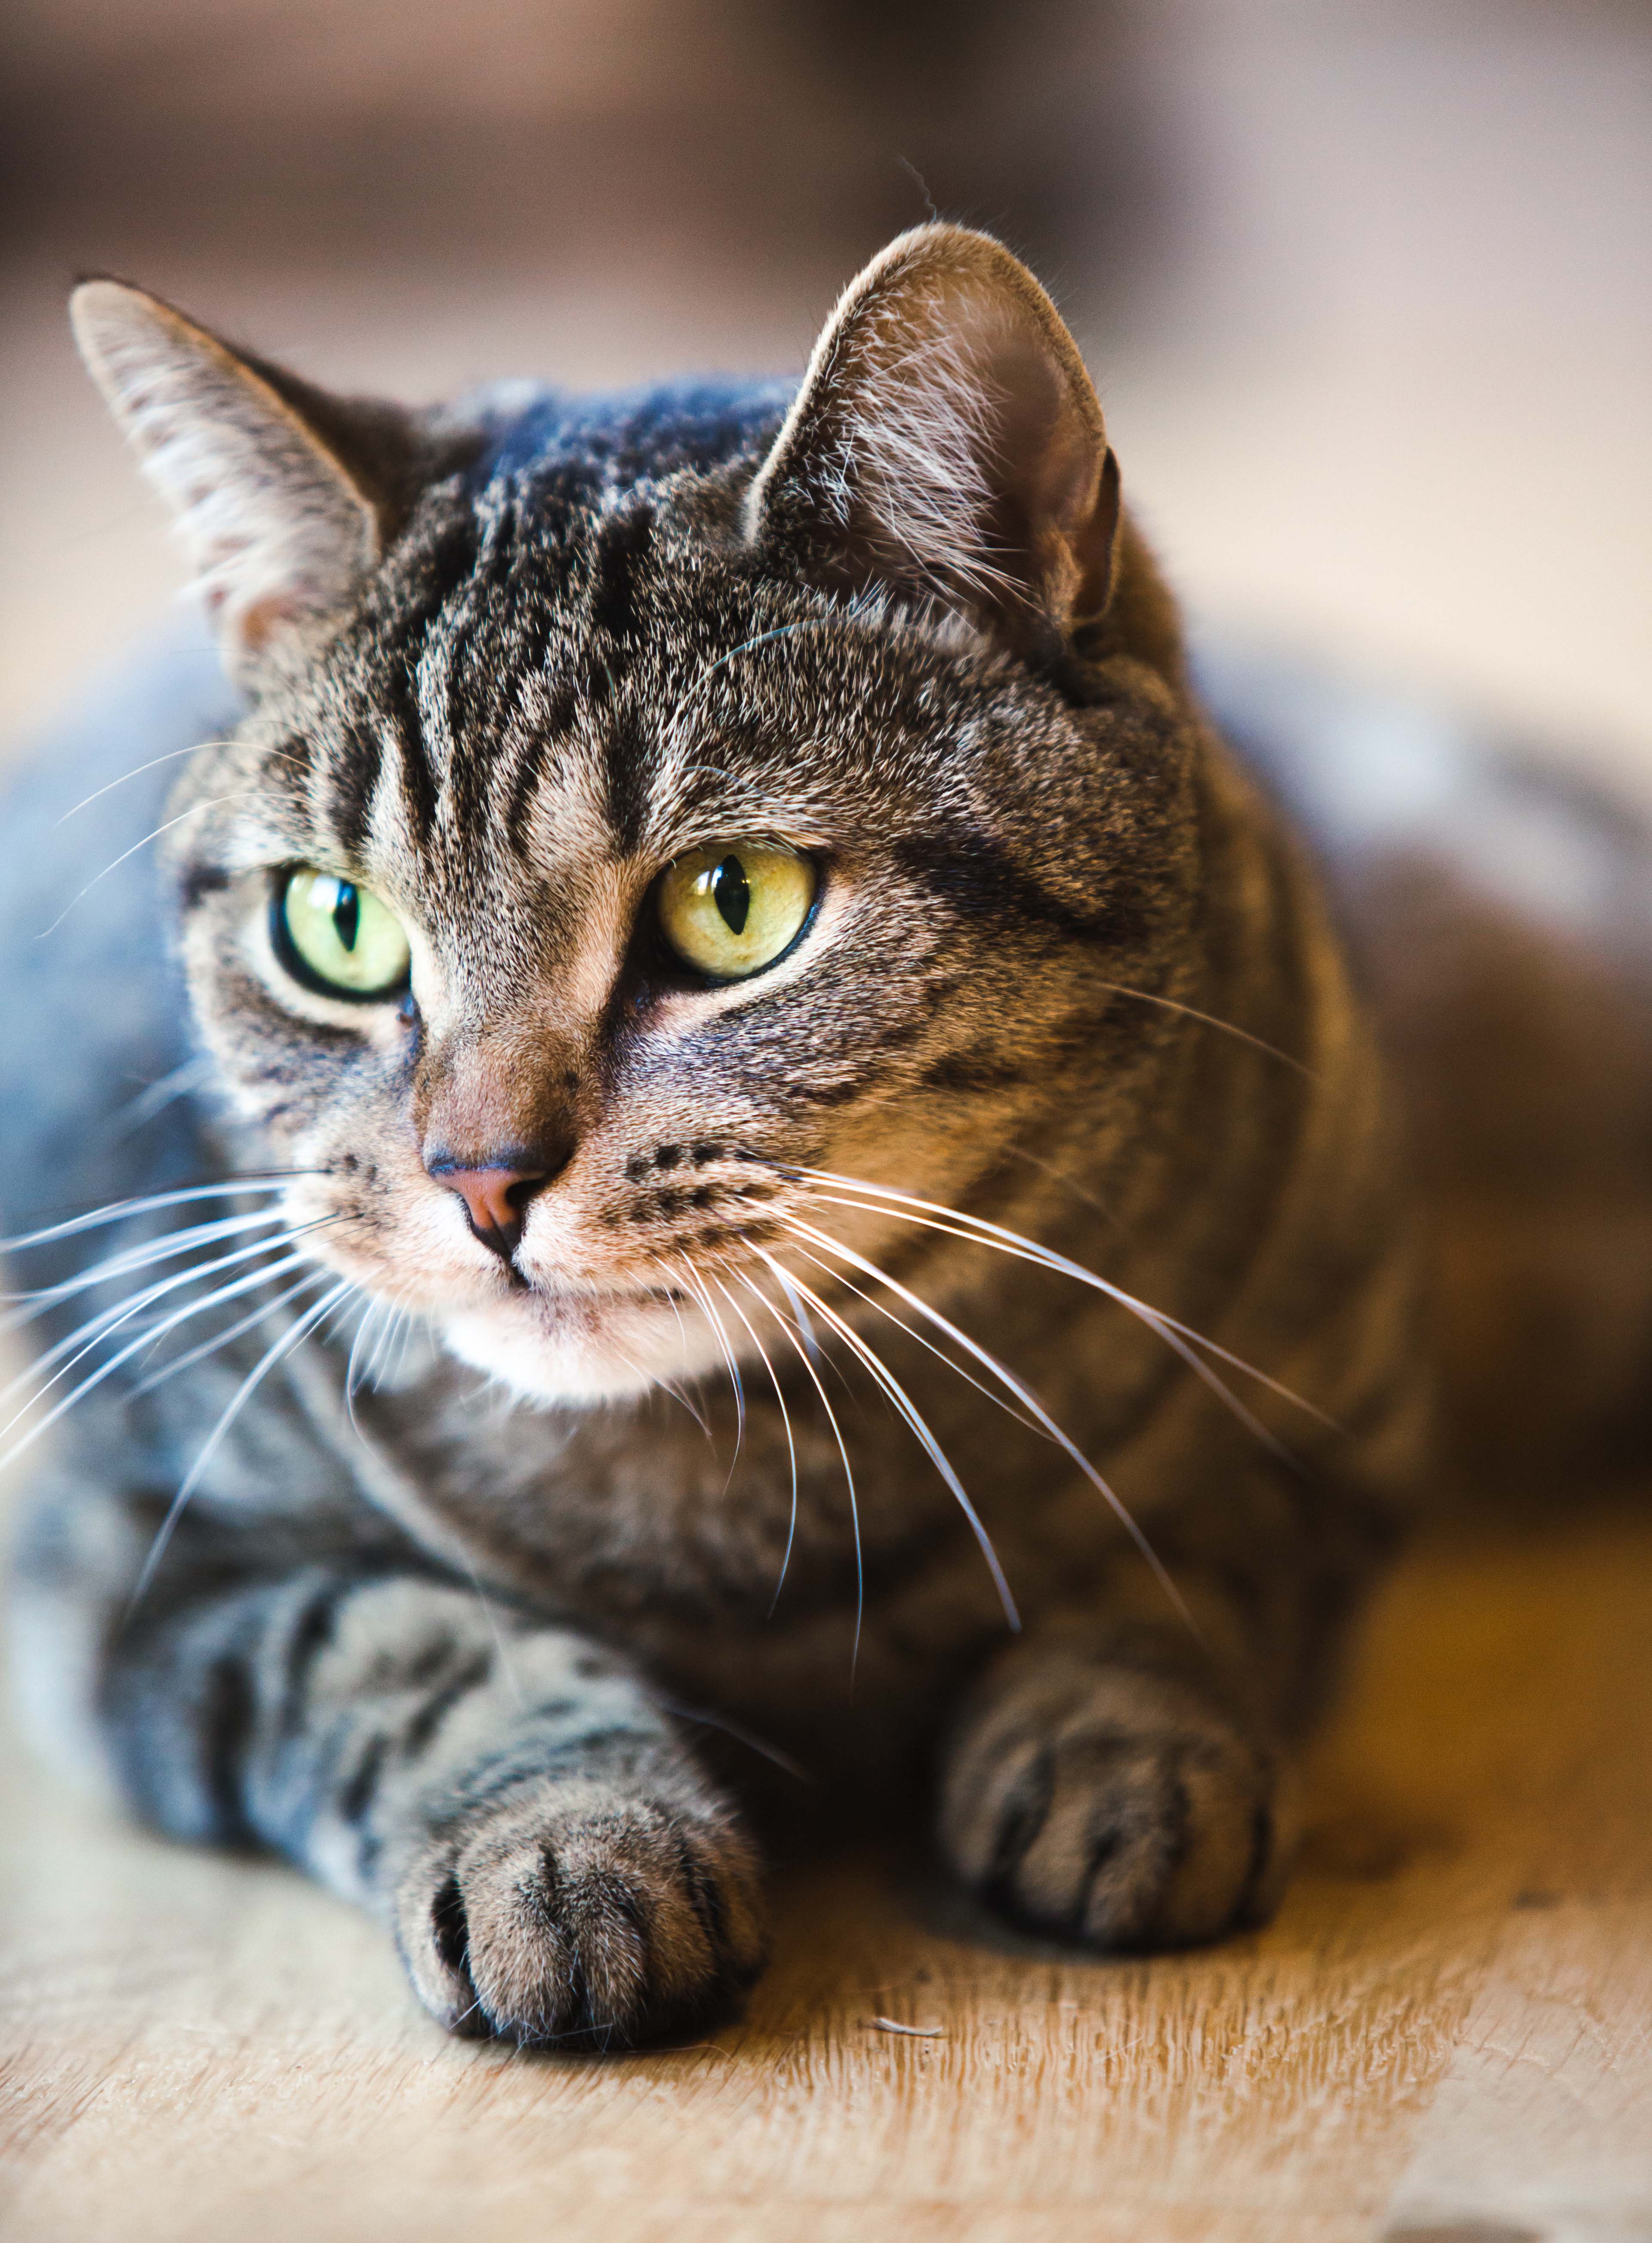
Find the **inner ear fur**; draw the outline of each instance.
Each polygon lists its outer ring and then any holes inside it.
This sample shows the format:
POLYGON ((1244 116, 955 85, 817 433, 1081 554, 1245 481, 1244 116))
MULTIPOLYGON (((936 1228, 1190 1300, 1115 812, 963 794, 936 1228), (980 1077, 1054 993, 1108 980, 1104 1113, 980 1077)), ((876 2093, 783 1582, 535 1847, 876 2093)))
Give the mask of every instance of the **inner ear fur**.
POLYGON ((930 225, 898 238, 851 283, 819 340, 796 401, 749 492, 746 530, 755 542, 788 550, 805 571, 838 589, 883 583, 900 594, 958 609, 1017 646, 1043 645, 1101 616, 1111 591, 1120 508, 1118 476, 1096 393, 1071 335, 1045 292, 1014 256, 992 237, 950 225, 930 225))
POLYGON ((102 277, 82 282, 71 299, 71 317, 81 354, 148 477, 170 508, 232 675, 248 686, 285 650, 313 640, 353 603, 409 509, 421 462, 413 422, 394 408, 332 398, 277 368, 241 354, 160 298, 124 281, 102 277))

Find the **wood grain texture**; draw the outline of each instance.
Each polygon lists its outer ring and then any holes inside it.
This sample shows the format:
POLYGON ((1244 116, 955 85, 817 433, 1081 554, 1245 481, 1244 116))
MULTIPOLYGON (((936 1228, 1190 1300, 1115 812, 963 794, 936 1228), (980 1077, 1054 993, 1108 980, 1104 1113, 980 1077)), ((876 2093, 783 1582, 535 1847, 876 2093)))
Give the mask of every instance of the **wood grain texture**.
POLYGON ((162 1845, 71 1802, 7 1743, 0 1775, 0 2231, 10 2242, 222 2243, 222 2239, 603 2238, 603 2243, 845 2243, 874 2233, 1004 2243, 1645 2243, 1652 2235, 1652 1504, 1537 1539, 1437 1543, 1412 1557, 1376 1613, 1346 1702, 1313 1768, 1311 1840, 1284 1912, 1268 1932, 1202 1953, 1153 1960, 1087 1961, 993 1932, 912 1864, 866 1853, 783 1882, 776 1958, 744 2025, 702 2047, 621 2061, 526 2057, 449 2044, 415 2011, 380 1933, 279 1868, 229 1862, 162 1845))

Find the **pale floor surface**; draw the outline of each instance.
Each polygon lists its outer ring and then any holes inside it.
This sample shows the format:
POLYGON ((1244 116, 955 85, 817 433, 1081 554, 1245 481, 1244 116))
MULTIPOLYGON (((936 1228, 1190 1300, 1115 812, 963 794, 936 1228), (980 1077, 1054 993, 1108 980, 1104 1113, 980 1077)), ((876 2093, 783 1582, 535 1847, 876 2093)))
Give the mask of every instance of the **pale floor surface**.
POLYGON ((794 1876, 782 1888, 776 1957, 744 2025, 684 2051, 606 2061, 522 2057, 447 2043, 416 2013, 379 1933, 291 1874, 172 1849, 75 1806, 5 1747, 0 1844, 0 2229, 11 2243, 186 2243, 601 2238, 604 2243, 843 2243, 870 2234, 1041 2243, 1649 2243, 1652 2224, 1652 1519, 1646 1510, 1534 1541, 1421 1550, 1382 1600, 1350 1701, 1318 1760, 1306 1862, 1273 1929, 1203 1954, 1149 1961, 1090 1961, 995 1937, 900 1865, 870 1858, 794 1876))

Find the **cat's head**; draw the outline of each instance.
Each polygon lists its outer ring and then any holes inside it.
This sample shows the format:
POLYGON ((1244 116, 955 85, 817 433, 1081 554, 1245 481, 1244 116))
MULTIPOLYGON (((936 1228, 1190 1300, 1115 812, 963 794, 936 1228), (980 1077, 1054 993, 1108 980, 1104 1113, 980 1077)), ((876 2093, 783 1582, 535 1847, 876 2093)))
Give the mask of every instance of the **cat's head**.
POLYGON ((1127 524, 1093 387, 1048 297, 1006 251, 983 235, 934 226, 897 240, 853 284, 826 327, 798 395, 706 387, 600 401, 514 393, 442 416, 337 401, 229 347, 140 290, 93 280, 74 302, 82 352, 178 519, 249 716, 234 738, 201 749, 169 814, 183 952, 199 1023, 255 1160, 294 1171, 288 1211, 314 1254, 378 1297, 423 1311, 459 1353, 532 1395, 588 1399, 708 1367, 726 1344, 749 1357, 761 1295, 792 1315, 769 1257, 825 1290, 802 1221, 918 1269, 946 1240, 846 1206, 819 1177, 843 1175, 944 1202, 980 1190, 1011 1145, 1071 1122, 1128 1141, 1131 1094, 1162 1017, 1117 993, 1165 988, 1184 949, 1197 880, 1190 738, 1170 610, 1127 524))

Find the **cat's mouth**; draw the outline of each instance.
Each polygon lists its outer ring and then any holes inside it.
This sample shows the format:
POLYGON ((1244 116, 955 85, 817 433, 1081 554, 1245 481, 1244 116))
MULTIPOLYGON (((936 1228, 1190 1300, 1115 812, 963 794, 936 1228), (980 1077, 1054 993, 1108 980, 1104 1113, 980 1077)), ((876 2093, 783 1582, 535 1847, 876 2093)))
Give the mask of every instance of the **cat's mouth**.
POLYGON ((646 1287, 570 1285, 539 1277, 523 1280, 487 1303, 437 1310, 431 1319, 452 1352, 524 1398, 543 1402, 582 1404, 635 1396, 715 1371, 726 1361, 726 1346, 706 1316, 703 1300, 679 1285, 664 1282, 646 1287))

